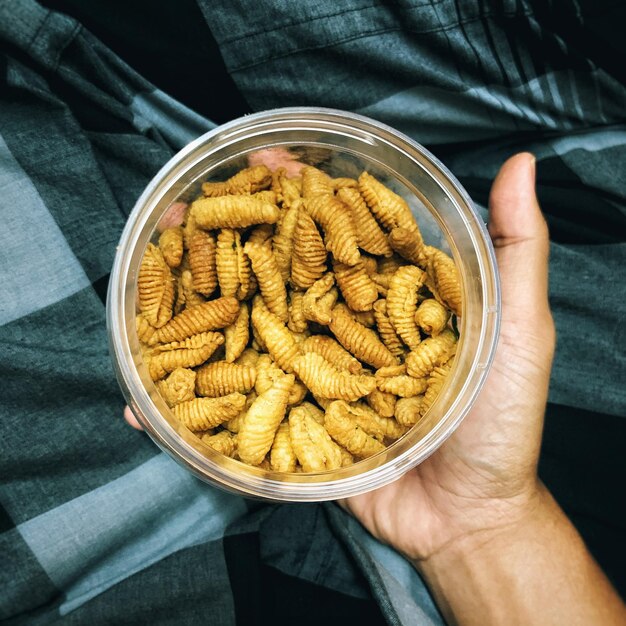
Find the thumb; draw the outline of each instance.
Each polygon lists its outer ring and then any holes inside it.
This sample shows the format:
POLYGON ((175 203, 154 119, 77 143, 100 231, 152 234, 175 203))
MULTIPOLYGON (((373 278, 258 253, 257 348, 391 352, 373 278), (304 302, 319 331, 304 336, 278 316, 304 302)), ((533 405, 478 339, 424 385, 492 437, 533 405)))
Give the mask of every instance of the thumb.
POLYGON ((549 241, 547 225, 541 212, 535 192, 535 157, 529 153, 520 153, 505 161, 492 186, 489 202, 490 214, 488 227, 494 246, 501 278, 503 322, 509 320, 534 324, 549 314, 548 293, 548 265, 549 241))

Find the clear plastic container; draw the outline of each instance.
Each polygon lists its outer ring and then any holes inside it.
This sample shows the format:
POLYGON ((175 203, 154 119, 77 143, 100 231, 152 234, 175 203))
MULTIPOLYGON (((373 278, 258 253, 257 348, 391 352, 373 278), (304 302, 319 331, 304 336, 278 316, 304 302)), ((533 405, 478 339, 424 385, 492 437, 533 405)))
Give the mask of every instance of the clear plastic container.
POLYGON ((423 147, 392 128, 365 117, 346 112, 319 108, 287 108, 267 111, 240 118, 203 135, 174 156, 153 179, 139 199, 122 234, 111 275, 107 307, 107 320, 111 353, 120 386, 134 414, 157 445, 201 479, 221 488, 247 496, 280 501, 315 501, 337 499, 369 491, 389 483, 426 459, 452 434, 471 407, 489 371, 498 339, 500 302, 499 282, 493 249, 482 220, 478 217, 466 192, 447 169, 423 147), (199 196, 201 181, 224 179, 259 159, 258 152, 269 149, 290 153, 293 159, 319 167, 333 176, 356 176, 366 169, 406 199, 414 211, 427 243, 450 251, 459 269, 462 282, 464 315, 459 321, 460 339, 454 366, 436 402, 417 425, 383 452, 345 468, 328 472, 281 474, 253 467, 219 454, 178 423, 151 380, 143 360, 135 326, 137 273, 146 245, 155 238, 157 224, 172 204, 199 196))

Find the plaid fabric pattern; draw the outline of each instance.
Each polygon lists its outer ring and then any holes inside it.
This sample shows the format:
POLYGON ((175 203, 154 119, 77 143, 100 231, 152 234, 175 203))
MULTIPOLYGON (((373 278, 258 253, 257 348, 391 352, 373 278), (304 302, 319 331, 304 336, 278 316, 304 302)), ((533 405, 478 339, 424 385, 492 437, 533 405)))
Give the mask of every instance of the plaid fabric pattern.
MULTIPOLYGON (((299 615, 298 599, 304 584, 325 595, 325 601, 299 622, 353 623, 365 618, 395 625, 443 623, 420 578, 401 556, 377 542, 335 505, 262 505, 210 488, 192 477, 121 420, 122 401, 107 352, 104 306, 109 271, 124 221, 145 185, 172 153, 215 124, 151 85, 72 18, 28 0, 0 0, 0 200, 4 227, 0 231, 0 618, 16 624, 260 623, 287 623, 299 615)), ((252 110, 291 105, 329 106, 357 111, 389 123, 429 146, 452 169, 484 212, 489 185, 504 157, 526 148, 538 156, 539 194, 552 231, 551 294, 559 337, 541 471, 545 480, 566 486, 556 496, 584 519, 579 525, 588 538, 610 531, 623 544, 623 524, 607 486, 620 472, 622 417, 626 412, 624 289, 625 240, 626 91, 623 70, 608 63, 592 40, 575 37, 598 24, 602 6, 592 15, 577 3, 458 3, 451 0, 417 0, 396 5, 369 1, 290 3, 283 0, 197 2, 219 46, 228 70, 252 110), (586 462, 584 475, 571 474, 588 499, 575 497, 563 475, 578 469, 577 450, 586 462), (582 434, 593 419, 593 438, 582 434)))

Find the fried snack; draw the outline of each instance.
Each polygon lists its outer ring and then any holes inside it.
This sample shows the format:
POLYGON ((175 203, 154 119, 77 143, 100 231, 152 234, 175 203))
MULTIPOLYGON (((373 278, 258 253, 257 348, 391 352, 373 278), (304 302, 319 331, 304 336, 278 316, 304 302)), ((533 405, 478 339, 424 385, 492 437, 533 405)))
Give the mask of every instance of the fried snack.
POLYGON ((359 191, 377 220, 389 231, 398 227, 406 228, 410 230, 416 229, 417 225, 409 207, 405 200, 381 183, 373 176, 366 172, 363 172, 358 179, 359 185, 359 191))
POLYGON ((190 270, 185 269, 181 273, 179 280, 179 284, 182 290, 183 295, 181 299, 187 309, 207 301, 195 291, 193 284, 193 278, 190 270))
POLYGON ((205 231, 198 230, 189 238, 188 259, 193 281, 194 290, 206 296, 210 296, 216 288, 218 281, 216 266, 216 243, 214 237, 205 231))
POLYGON ((428 387, 424 395, 421 409, 423 415, 430 408, 439 394, 452 367, 452 360, 449 360, 443 365, 434 368, 429 377, 427 383, 428 387))
POLYGON ((323 325, 328 325, 332 317, 332 309, 338 297, 338 291, 332 289, 335 281, 333 274, 329 272, 313 284, 304 294, 302 303, 302 307, 305 318, 323 325))
POLYGON ((337 193, 337 197, 350 208, 356 232, 358 246, 363 250, 372 254, 377 255, 391 256, 392 250, 385 234, 370 211, 365 202, 358 189, 354 187, 341 187, 337 193))
POLYGON ((288 306, 286 289, 281 277, 274 255, 270 246, 254 242, 249 240, 244 247, 245 254, 250 258, 259 287, 267 308, 283 322, 288 322, 288 306))
POLYGON ((394 251, 407 260, 423 268, 425 262, 424 249, 424 242, 421 233, 417 227, 413 229, 403 228, 398 227, 391 230, 388 239, 390 245, 394 251))
POLYGON ((159 247, 167 264, 172 268, 178 267, 182 261, 183 253, 183 231, 181 227, 172 227, 164 230, 159 237, 159 247))
POLYGON ((303 171, 303 188, 304 206, 313 219, 321 226, 324 231, 326 248, 331 252, 336 259, 349 265, 353 265, 358 262, 360 254, 358 249, 356 231, 350 209, 333 195, 332 184, 327 175, 313 167, 306 167, 303 171))
POLYGON ((373 303, 378 299, 378 291, 376 285, 371 279, 366 272, 362 262, 359 261, 356 265, 350 266, 334 260, 333 267, 337 284, 349 308, 356 312, 371 310, 373 303))
POLYGON ((325 424, 324 423, 325 415, 324 411, 317 406, 309 402, 303 402, 299 405, 303 408, 306 409, 309 414, 315 421, 321 425, 325 424))
POLYGON ((361 427, 366 433, 381 442, 388 440, 396 440, 407 432, 407 429, 399 424, 394 418, 384 418, 379 415, 372 409, 368 405, 361 402, 355 402, 346 405, 343 410, 353 418, 357 425, 361 427))
POLYGON ((193 431, 204 431, 215 427, 237 416, 244 406, 247 398, 239 393, 232 393, 218 398, 198 398, 177 404, 174 408, 174 414, 180 423, 193 431))
POLYGON ((378 273, 382 275, 387 275, 391 276, 401 267, 407 264, 405 261, 396 255, 394 255, 391 257, 379 258, 377 262, 378 268, 378 273))
POLYGON ((415 320, 417 324, 426 334, 435 336, 441 333, 446 327, 451 313, 441 304, 436 299, 430 298, 421 302, 417 309, 415 316, 415 320))
POLYGON ((224 196, 229 194, 238 195, 255 193, 261 190, 266 189, 270 186, 272 179, 272 174, 268 167, 264 165, 258 165, 241 170, 224 182, 206 182, 202 184, 202 191, 205 196, 210 197, 224 196))
POLYGON ((249 308, 247 304, 241 303, 239 312, 233 324, 224 328, 225 352, 225 361, 232 363, 244 352, 249 340, 249 308))
POLYGON ((353 319, 368 328, 373 328, 376 324, 375 316, 374 315, 373 310, 365 311, 355 311, 349 308, 349 312, 353 319))
POLYGON ((272 244, 275 257, 283 282, 287 282, 291 274, 291 269, 294 241, 294 234, 298 220, 300 202, 291 205, 282 215, 280 220, 277 225, 272 244))
POLYGON ((224 396, 236 392, 244 394, 248 393, 254 386, 256 378, 256 371, 255 367, 240 365, 223 361, 218 361, 204 365, 197 370, 196 387, 196 392, 199 396, 212 397, 224 396))
POLYGON ((276 192, 270 189, 267 189, 256 192, 253 194, 255 198, 275 205, 277 204, 277 197, 276 192))
POLYGON ((279 168, 275 173, 274 179, 278 202, 282 202, 283 208, 288 209, 300 205, 302 201, 302 182, 300 178, 287 178, 285 168, 279 168))
POLYGON ((406 358, 407 371, 409 375, 417 378, 421 378, 429 375, 432 370, 436 367, 444 364, 455 352, 457 340, 455 335, 451 330, 447 329, 435 337, 426 338, 417 348, 409 353, 406 358))
POLYGON ((406 427, 410 427, 416 424, 420 419, 422 414, 423 396, 416 396, 409 398, 402 398, 397 401, 394 414, 398 423, 406 427))
POLYGON ((294 407, 289 414, 289 426, 292 447, 300 464, 305 472, 317 472, 341 468, 343 458, 340 448, 330 437, 325 428, 316 421, 304 407, 294 407))
POLYGON ((270 242, 273 236, 274 232, 274 226, 269 224, 261 224, 251 229, 248 238, 248 242, 259 244, 264 244, 270 242))
POLYGON ((156 347, 148 357, 147 362, 151 378, 156 381, 178 368, 188 368, 200 365, 210 358, 220 345, 225 341, 221 333, 209 332, 204 332, 182 341, 178 341, 156 347))
POLYGON ((292 291, 290 295, 289 308, 288 326, 291 331, 295 333, 301 333, 306 331, 308 326, 306 318, 304 314, 303 307, 304 292, 292 291))
POLYGON ((252 196, 241 195, 239 196, 224 196, 212 198, 203 198, 195 200, 190 207, 190 214, 198 227, 207 230, 212 230, 222 228, 244 228, 256 224, 274 224, 279 220, 280 210, 275 205, 252 196))
POLYGON ((398 268, 391 280, 386 302, 388 316, 397 334, 409 348, 414 349, 420 344, 421 340, 420 332, 415 321, 415 315, 417 307, 418 292, 425 279, 424 271, 415 266, 409 265, 398 268))
POLYGON ((170 269, 165 260, 161 251, 155 245, 148 243, 139 270, 137 282, 138 300, 140 310, 152 327, 161 328, 171 319, 174 301, 174 283, 170 269))
POLYGON ((241 365, 255 366, 258 360, 260 355, 255 349, 251 348, 246 348, 242 353, 235 361, 236 364, 241 365))
POLYGON ((300 356, 293 360, 293 367, 296 373, 312 393, 321 398, 330 399, 341 399, 353 401, 370 393, 376 386, 374 377, 367 375, 354 375, 338 369, 317 353, 310 352, 300 356))
POLYGON ((249 408, 241 426, 238 436, 238 453, 241 460, 252 465, 260 464, 271 447, 277 430, 285 415, 290 392, 296 378, 291 374, 285 374, 274 382, 268 390, 259 395, 249 408))
POLYGON ((256 291, 258 286, 255 275, 254 275, 249 257, 245 254, 244 249, 239 232, 235 233, 235 248, 237 264, 237 275, 238 287, 235 295, 240 300, 246 300, 252 297, 256 291))
POLYGON ((427 386, 427 382, 426 378, 417 378, 404 374, 392 376, 381 376, 379 370, 376 374, 377 389, 383 392, 390 393, 403 398, 416 396, 425 392, 427 386))
POLYGON ((363 369, 361 363, 339 344, 336 340, 331 337, 322 335, 314 335, 303 341, 300 347, 303 354, 311 352, 321 355, 328 362, 333 364, 337 369, 346 371, 352 374, 357 374, 362 373, 363 369))
POLYGON ((170 408, 180 403, 191 400, 195 398, 195 389, 196 371, 185 368, 176 368, 165 380, 159 380, 156 384, 159 392, 170 408))
POLYGON ((157 329, 151 325, 148 321, 142 314, 136 316, 136 328, 139 341, 145 344, 149 344, 157 329))
POLYGON ((357 358, 377 368, 397 364, 397 359, 380 340, 375 331, 367 328, 353 319, 345 305, 338 304, 333 309, 331 322, 329 328, 340 344, 357 358))
POLYGON ((233 435, 227 430, 224 430, 214 435, 208 435, 206 434, 201 437, 201 441, 211 447, 217 452, 229 457, 234 457, 237 449, 237 437, 233 435))
POLYGON ((155 333, 149 343, 179 341, 200 333, 223 328, 233 323, 239 311, 239 302, 233 297, 221 297, 186 309, 172 319, 155 333))
MULTIPOLYGON (((269 354, 261 354, 255 365, 257 374, 255 385, 255 391, 259 394, 263 393, 272 386, 277 379, 285 375, 285 374, 272 359, 269 354)), ((293 385, 289 396, 288 405, 295 405, 300 403, 306 395, 308 390, 299 380, 296 380, 293 385)))
POLYGON ((370 407, 382 417, 390 418, 394 416, 397 399, 395 395, 390 393, 380 391, 379 389, 375 389, 366 397, 366 401, 370 407))
POLYGON ((279 425, 270 452, 270 466, 273 471, 282 472, 294 472, 296 468, 297 458, 292 446, 290 432, 290 427, 288 422, 284 422, 279 425))
POLYGON ((183 227, 183 240, 184 250, 188 250, 190 244, 191 238, 198 229, 195 219, 187 209, 185 221, 183 227))
POLYGON ((304 211, 299 211, 293 237, 293 246, 291 266, 291 283, 295 288, 308 289, 326 272, 326 262, 327 252, 321 236, 311 216, 304 211))
POLYGON ((380 442, 366 433, 357 423, 350 411, 349 405, 345 402, 339 401, 331 402, 326 411, 325 422, 325 427, 329 435, 338 443, 353 455, 360 458, 365 458, 385 450, 385 446, 380 442))
POLYGON ((332 178, 332 186, 334 190, 338 191, 342 189, 349 188, 357 188, 358 184, 356 180, 352 178, 345 177, 332 178))
POLYGON ((235 230, 224 228, 219 233, 217 237, 216 252, 216 268, 220 291, 222 296, 236 296, 241 283, 239 277, 239 261, 237 251, 237 246, 241 245, 239 232, 235 230))
POLYGON ((292 333, 281 320, 268 309, 263 299, 259 296, 254 297, 251 317, 253 328, 258 334, 271 356, 281 369, 289 373, 293 373, 293 360, 300 354, 300 350, 292 333))
POLYGON ((405 351, 401 340, 398 336, 387 314, 387 303, 385 299, 380 299, 374 303, 373 307, 378 333, 384 344, 393 355, 397 357, 404 355, 405 351))
POLYGON ((256 399, 258 397, 256 392, 257 391, 253 390, 246 395, 246 401, 244 406, 241 410, 238 415, 222 424, 228 430, 233 433, 238 433, 249 408, 256 399))
POLYGON ((434 287, 431 291, 442 300, 443 304, 447 306, 459 317, 462 313, 462 304, 461 285, 458 270, 454 262, 447 254, 440 250, 431 246, 425 246, 424 249, 427 261, 426 266, 428 275, 431 280, 434 287))
POLYGON ((364 268, 368 276, 370 277, 378 271, 378 264, 375 257, 369 256, 362 253, 361 258, 364 268))

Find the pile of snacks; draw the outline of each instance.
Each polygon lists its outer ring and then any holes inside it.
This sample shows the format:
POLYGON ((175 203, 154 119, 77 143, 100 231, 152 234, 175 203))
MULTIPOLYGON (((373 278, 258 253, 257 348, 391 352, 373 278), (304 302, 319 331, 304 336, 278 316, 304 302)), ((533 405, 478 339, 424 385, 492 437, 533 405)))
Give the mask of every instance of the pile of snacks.
POLYGON ((150 375, 178 420, 215 450, 248 464, 280 472, 314 472, 336 469, 377 453, 408 431, 432 405, 448 374, 458 339, 449 319, 461 314, 461 290, 457 269, 448 254, 425 244, 407 202, 365 171, 358 179, 332 178, 315 167, 304 167, 300 177, 288 178, 283 168, 273 171, 262 165, 242 170, 224 182, 204 182, 202 195, 186 209, 183 226, 169 227, 160 234, 158 245, 148 244, 139 270, 137 331, 150 375))

